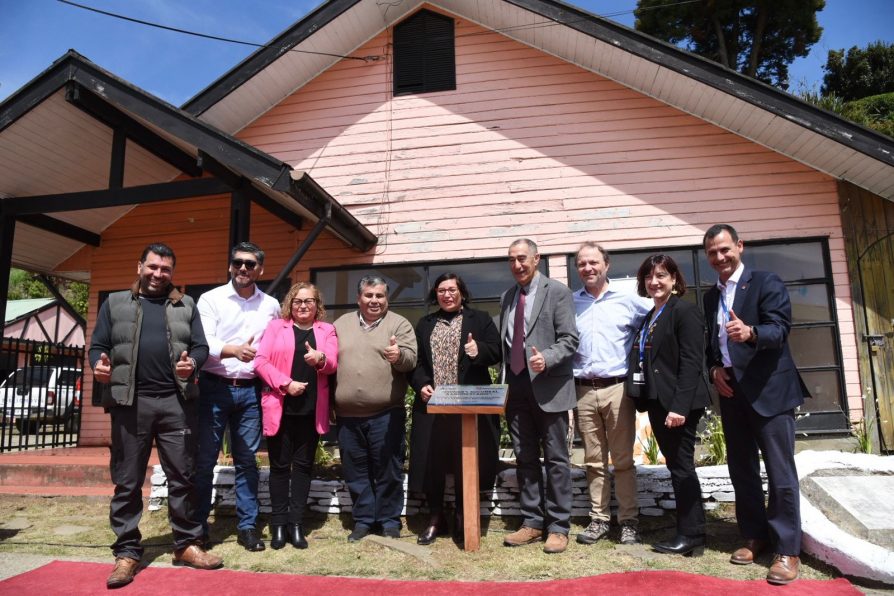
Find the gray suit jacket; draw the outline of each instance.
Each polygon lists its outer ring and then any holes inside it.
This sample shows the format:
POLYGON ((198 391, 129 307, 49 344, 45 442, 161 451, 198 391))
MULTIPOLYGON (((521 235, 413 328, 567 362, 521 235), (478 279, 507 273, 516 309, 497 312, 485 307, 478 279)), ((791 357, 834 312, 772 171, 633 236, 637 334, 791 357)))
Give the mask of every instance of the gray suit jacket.
MULTIPOLYGON (((526 322, 525 350, 528 358, 532 355, 533 346, 544 356, 547 367, 545 371, 539 374, 529 370, 534 395, 541 408, 547 412, 558 412, 573 409, 576 405, 576 395, 573 379, 573 358, 579 343, 571 290, 566 285, 538 273, 540 279, 530 317, 526 322)), ((500 332, 503 348, 503 369, 508 369, 511 355, 507 345, 508 326, 512 323, 506 313, 515 302, 520 287, 516 285, 501 294, 500 332)))

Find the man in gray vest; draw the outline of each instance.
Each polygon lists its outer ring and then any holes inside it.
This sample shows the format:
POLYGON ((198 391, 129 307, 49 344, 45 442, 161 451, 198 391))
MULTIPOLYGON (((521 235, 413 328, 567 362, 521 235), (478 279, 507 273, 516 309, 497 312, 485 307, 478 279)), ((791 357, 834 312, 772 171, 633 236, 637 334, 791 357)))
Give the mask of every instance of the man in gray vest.
POLYGON ((111 413, 111 474, 116 490, 110 504, 110 523, 117 538, 112 547, 116 560, 115 569, 106 582, 109 589, 129 585, 137 571, 143 551, 139 526, 142 510, 142 488, 154 439, 167 480, 169 517, 174 541, 173 564, 213 570, 222 565, 222 559, 203 550, 200 544, 202 525, 194 520, 191 497, 194 466, 195 375, 207 357, 208 349, 198 312, 193 301, 171 285, 176 258, 170 247, 160 243, 147 246, 138 263, 138 278, 131 289, 111 294, 101 307, 93 333, 89 355, 95 381, 102 383, 102 405, 111 413))

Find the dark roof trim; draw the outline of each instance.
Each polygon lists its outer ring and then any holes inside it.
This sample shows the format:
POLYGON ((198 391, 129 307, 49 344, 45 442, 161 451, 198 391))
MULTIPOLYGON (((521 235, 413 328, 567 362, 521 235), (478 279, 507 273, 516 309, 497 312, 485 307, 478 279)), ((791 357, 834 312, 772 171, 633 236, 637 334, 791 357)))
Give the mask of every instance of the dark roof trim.
MULTIPOLYGON (((299 196, 293 186, 291 166, 229 135, 100 68, 73 50, 69 51, 44 72, 0 104, 0 132, 17 120, 69 82, 77 83, 90 93, 82 97, 95 95, 98 102, 105 102, 119 112, 126 112, 191 145, 239 175, 278 191, 290 194, 315 216, 325 211, 325 205, 335 200, 325 191, 299 196)), ((376 237, 340 204, 334 203, 330 229, 355 248, 366 250, 375 243, 376 237)), ((20 213, 30 213, 39 203, 47 203, 51 197, 41 197, 41 201, 33 203, 33 198, 19 197, 3 199, 3 208, 20 213)), ((98 190, 100 194, 70 193, 101 202, 109 202, 110 198, 98 190)), ((197 185, 212 184, 205 179, 186 181, 197 185)), ((122 197, 129 189, 117 191, 122 197)), ((163 194, 162 185, 156 185, 163 194)), ((59 210, 50 208, 43 211, 59 210)))
POLYGON ((556 0, 502 0, 508 3, 530 11, 557 22, 714 88, 797 124, 889 165, 894 165, 894 139, 849 121, 833 113, 817 107, 769 85, 751 78, 703 57, 688 52, 673 45, 556 0))
POLYGON ((320 28, 333 20, 362 0, 332 0, 324 3, 292 25, 263 47, 254 52, 210 85, 183 104, 182 109, 195 116, 200 115, 287 52, 308 38, 320 28))
POLYGON ((305 172, 297 180, 290 180, 289 194, 296 198, 300 204, 310 211, 319 219, 329 217, 330 208, 332 221, 330 225, 335 231, 343 236, 361 251, 370 250, 377 242, 378 238, 369 229, 364 226, 343 206, 334 199, 330 194, 305 172), (334 226, 336 222, 348 222, 347 225, 334 226))

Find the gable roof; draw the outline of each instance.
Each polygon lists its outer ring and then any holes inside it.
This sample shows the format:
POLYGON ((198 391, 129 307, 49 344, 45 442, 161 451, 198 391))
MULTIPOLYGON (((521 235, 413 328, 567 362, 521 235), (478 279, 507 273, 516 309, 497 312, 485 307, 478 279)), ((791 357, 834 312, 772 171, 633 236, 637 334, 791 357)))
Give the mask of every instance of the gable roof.
POLYGON ((852 183, 890 200, 894 200, 894 139, 868 129, 716 63, 558 0, 452 0, 412 1, 398 5, 370 0, 331 0, 324 3, 184 104, 186 111, 228 132, 236 133, 345 56, 354 59, 377 60, 382 56, 351 56, 352 52, 383 30, 395 24, 424 4, 442 9, 593 72, 769 148, 827 174, 852 183))
POLYGON ((88 272, 58 272, 59 265, 87 244, 98 245, 101 232, 140 202, 195 196, 228 193, 239 186, 254 201, 286 221, 299 225, 302 218, 329 218, 327 228, 351 246, 364 251, 376 243, 376 237, 307 175, 102 69, 74 51, 70 51, 0 105, 0 212, 16 218, 11 264, 25 269, 85 279, 88 272), (111 181, 110 162, 114 165, 116 144, 123 161, 117 186, 111 181), (191 179, 174 182, 185 173, 191 179), (215 178, 202 177, 210 171, 215 178))

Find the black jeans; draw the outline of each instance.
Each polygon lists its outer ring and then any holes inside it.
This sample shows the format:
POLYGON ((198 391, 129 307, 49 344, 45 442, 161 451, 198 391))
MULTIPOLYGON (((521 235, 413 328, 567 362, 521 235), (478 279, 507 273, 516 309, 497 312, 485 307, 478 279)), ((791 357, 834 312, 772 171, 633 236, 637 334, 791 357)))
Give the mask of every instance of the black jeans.
POLYGON ((664 423, 668 413, 657 401, 650 401, 648 412, 651 427, 669 469, 676 502, 677 534, 685 536, 701 536, 705 534, 705 514, 701 496, 701 490, 694 460, 694 450, 697 426, 704 413, 704 409, 696 409, 687 413, 685 422, 681 427, 667 428, 664 423))
POLYGON ((137 397, 132 406, 118 406, 111 408, 111 449, 110 472, 116 489, 110 504, 110 524, 117 538, 111 548, 116 556, 124 556, 139 560, 143 553, 139 523, 143 509, 142 490, 154 438, 162 468, 166 474, 168 487, 168 514, 176 548, 182 548, 201 538, 203 526, 194 519, 192 496, 194 467, 194 441, 195 403, 183 401, 177 394, 160 397, 137 397))
POLYGON ((311 483, 313 466, 319 437, 315 425, 315 414, 299 416, 283 415, 280 427, 276 435, 267 438, 267 442, 270 464, 269 486, 271 501, 270 525, 302 524, 311 483))

